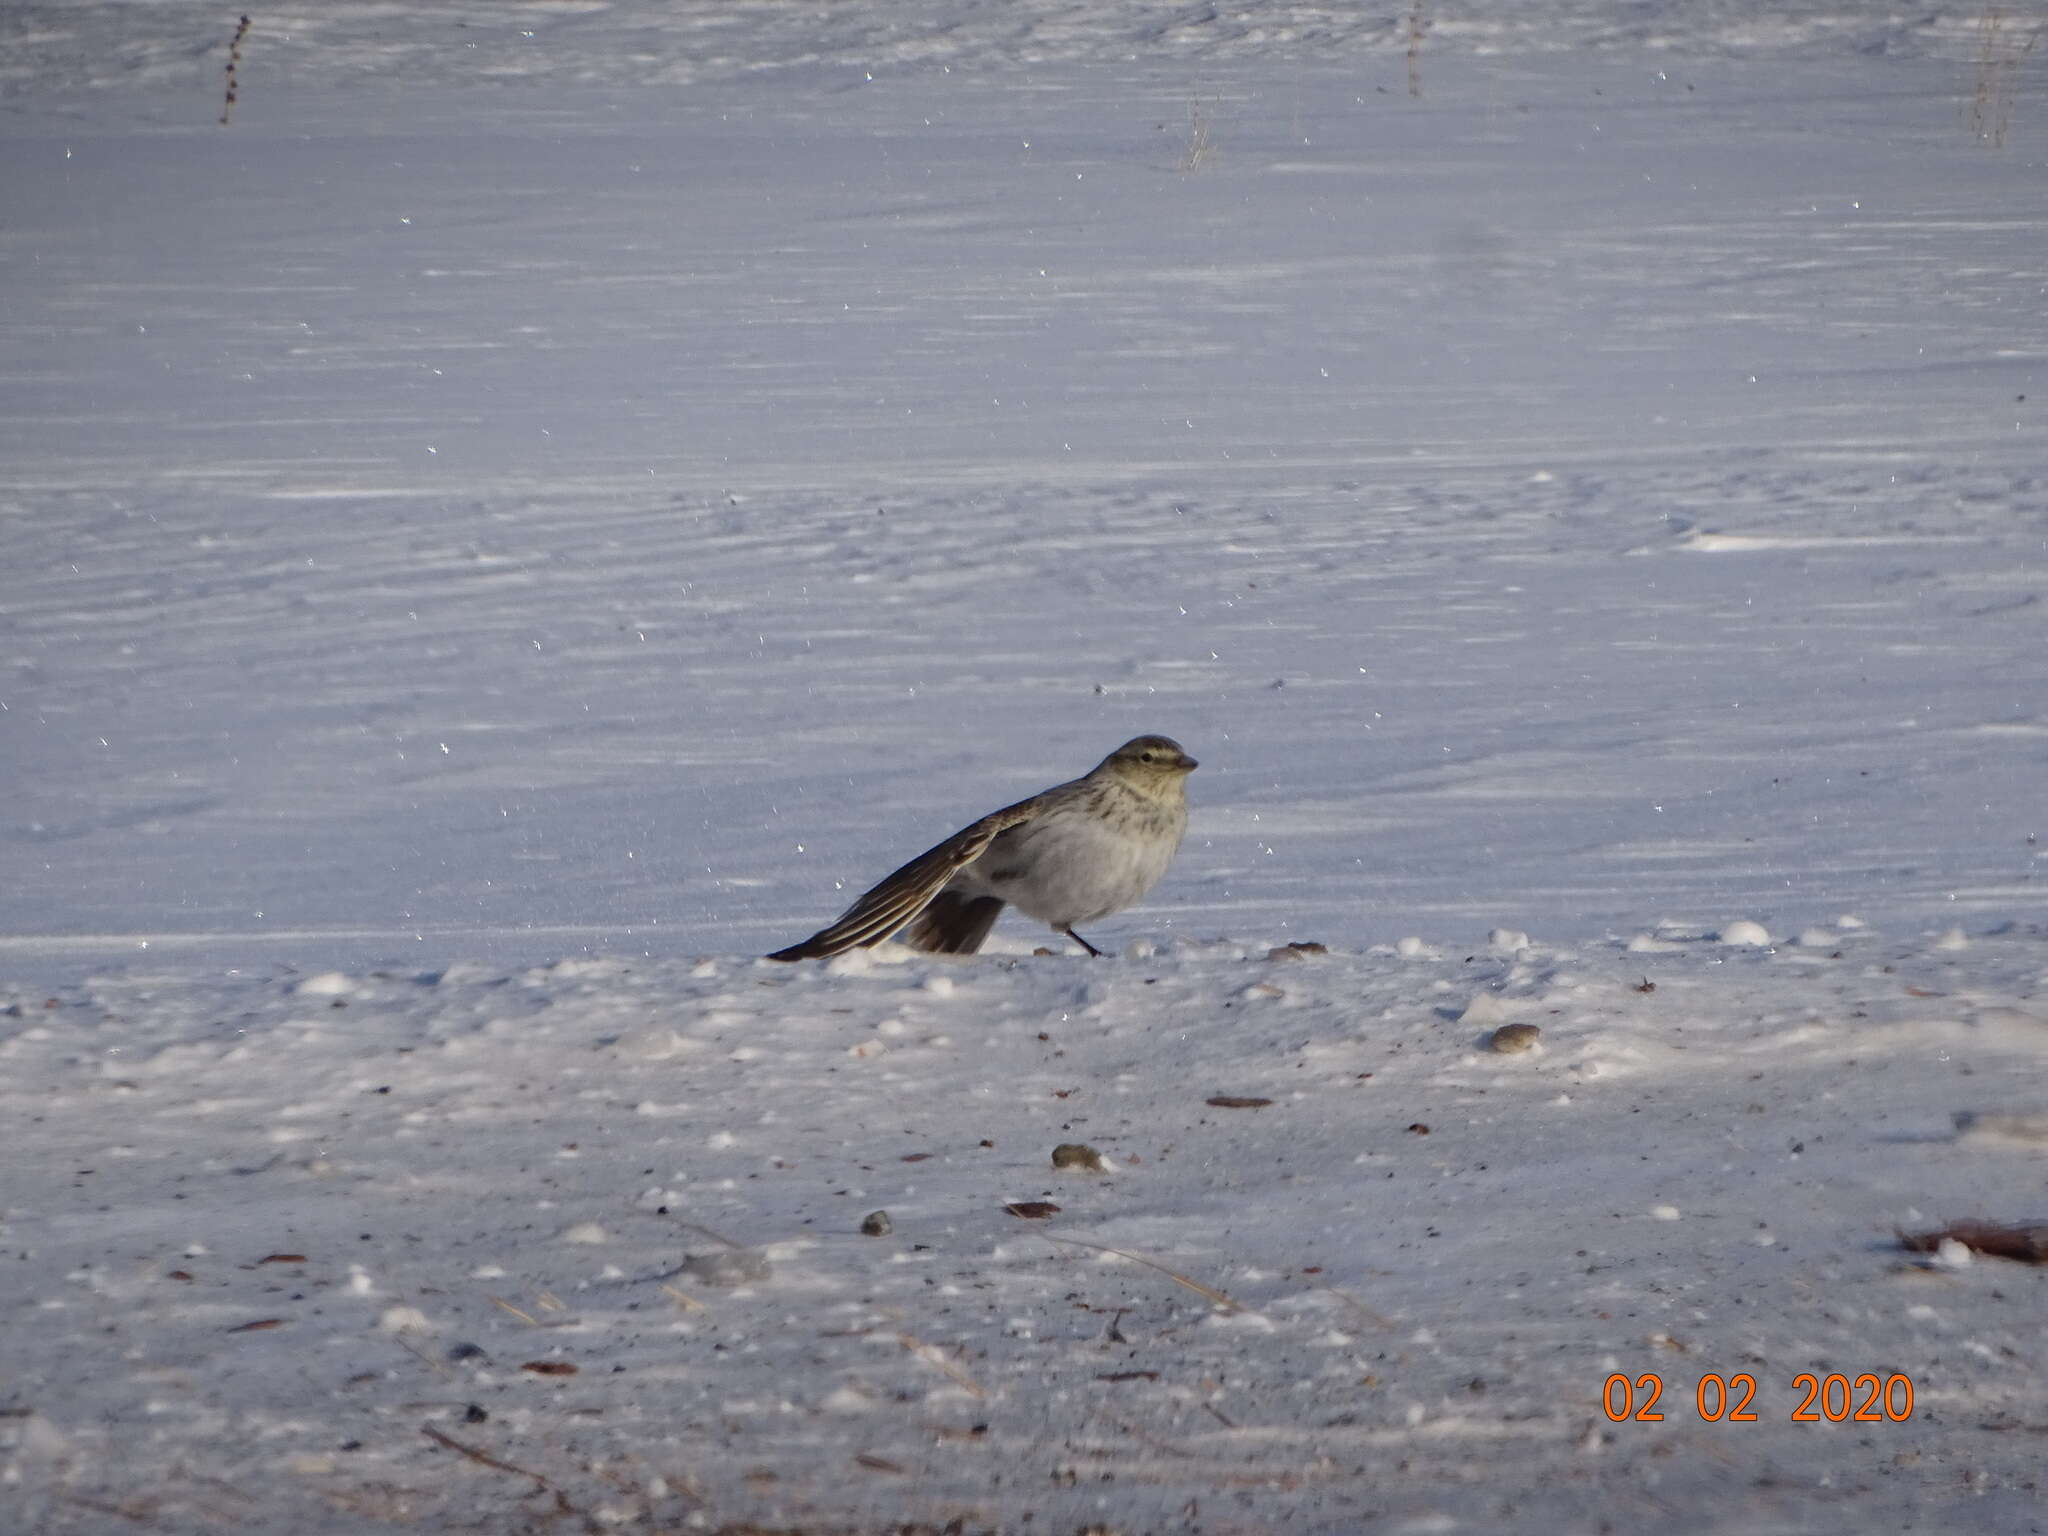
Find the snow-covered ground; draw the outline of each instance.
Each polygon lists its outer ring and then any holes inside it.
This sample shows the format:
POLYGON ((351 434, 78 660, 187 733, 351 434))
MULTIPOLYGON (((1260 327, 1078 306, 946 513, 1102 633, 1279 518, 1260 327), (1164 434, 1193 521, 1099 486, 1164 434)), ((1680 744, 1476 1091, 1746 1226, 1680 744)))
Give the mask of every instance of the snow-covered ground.
POLYGON ((2048 1145, 2002 1115, 2048 1112, 2048 220, 2037 8, 1881 15, 1845 6, 1474 4, 1425 17, 1313 4, 329 4, 251 20, 232 123, 217 124, 231 18, 191 3, 19 5, 0 17, 0 1238, 0 1528, 58 1532, 631 1529, 1274 1531, 2039 1529, 2046 1270, 1902 1255, 1894 1230, 2048 1216, 2048 1145), (1143 731, 1169 732, 1200 758, 1189 843, 1148 902, 1089 931, 1117 956, 1046 955, 1014 915, 983 958, 761 963, 906 855, 1143 731), (1904 1422, 1794 1423, 1800 1373, 1911 1379, 1904 1422), (1758 1423, 1702 1423, 1694 1383, 1751 1374, 1758 1423), (1661 1374, 1664 1422, 1609 1422, 1604 1383, 1661 1374), (1485 1048, 1504 1022, 1541 1027, 1531 1052, 1485 1048), (1052 1167, 1060 1143, 1095 1147, 1105 1171, 1052 1167))

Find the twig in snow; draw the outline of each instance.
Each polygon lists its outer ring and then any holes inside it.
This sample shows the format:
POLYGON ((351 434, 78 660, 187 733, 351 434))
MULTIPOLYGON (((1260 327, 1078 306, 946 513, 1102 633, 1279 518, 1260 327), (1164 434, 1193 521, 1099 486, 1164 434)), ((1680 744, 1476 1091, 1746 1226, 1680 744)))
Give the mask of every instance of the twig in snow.
POLYGON ((1190 138, 1178 167, 1184 174, 1196 171, 1208 160, 1211 150, 1210 120, 1199 100, 1192 100, 1190 104, 1190 138))
POLYGON ((745 1245, 715 1230, 696 1222, 685 1220, 676 1223, 681 1227, 694 1231, 736 1251, 744 1251, 745 1245))
POLYGON ((496 1296, 487 1294, 485 1298, 503 1310, 531 1326, 537 1327, 542 1326, 536 1318, 511 1303, 496 1296))
POLYGON ((976 1382, 952 1365, 938 1348, 923 1342, 907 1332, 899 1332, 896 1336, 898 1341, 907 1351, 943 1373, 978 1399, 986 1398, 987 1394, 976 1382))
POLYGON ((2009 13, 2003 6, 1992 5, 1979 18, 1974 90, 1971 111, 1971 128, 1978 141, 2003 148, 2010 126, 2014 78, 2022 61, 2030 54, 2045 29, 2039 24, 2019 32, 2008 30, 2009 13))
POLYGON ((1246 1310, 1242 1305, 1226 1294, 1180 1273, 1159 1262, 1128 1251, 1084 1240, 1041 1234, 1049 1241, 1086 1247, 1118 1256, 1154 1269, 1203 1296, 1224 1312, 1231 1313, 1246 1310))
POLYGON ((1346 1293, 1331 1286, 1325 1286, 1321 1288, 1346 1304, 1380 1328, 1390 1330, 1395 1329, 1398 1325, 1390 1319, 1368 1307, 1346 1293))
POLYGON ((1104 1413, 1101 1418, 1122 1432, 1128 1434, 1160 1453, 1184 1460, 1200 1459, 1194 1453, 1181 1448, 1155 1436, 1136 1426, 1110 1416, 1104 1413))
POLYGON ((421 1426, 421 1433, 438 1444, 482 1465, 511 1474, 531 1479, 537 1488, 552 1494, 557 1512, 572 1516, 581 1521, 586 1532, 601 1533, 605 1528, 570 1501, 559 1487, 542 1475, 494 1457, 483 1451, 465 1444, 430 1426, 421 1426))
POLYGON ((245 14, 240 17, 238 26, 232 38, 225 71, 226 79, 224 107, 219 122, 222 126, 229 123, 238 98, 238 70, 241 57, 241 46, 251 27, 251 17, 245 14))
POLYGON ((1408 19, 1407 44, 1407 75, 1408 95, 1418 98, 1422 95, 1420 69, 1420 60, 1423 43, 1428 27, 1423 0, 1415 0, 1408 19))
POLYGON ((421 1433, 437 1443, 481 1464, 504 1472, 529 1478, 542 1488, 552 1488, 551 1481, 542 1475, 496 1458, 485 1452, 467 1445, 430 1426, 421 1426, 421 1433))

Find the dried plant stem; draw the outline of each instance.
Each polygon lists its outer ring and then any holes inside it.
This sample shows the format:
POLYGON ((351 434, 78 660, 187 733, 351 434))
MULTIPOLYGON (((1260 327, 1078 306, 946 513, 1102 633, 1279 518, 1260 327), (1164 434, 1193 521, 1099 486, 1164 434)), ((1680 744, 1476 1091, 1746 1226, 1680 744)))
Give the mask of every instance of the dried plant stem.
POLYGON ((486 1293, 486 1299, 506 1312, 531 1326, 538 1327, 543 1326, 535 1317, 506 1300, 486 1293))
POLYGON ((2030 54, 2044 29, 2038 24, 2021 31, 2009 27, 2010 15, 2002 6, 1991 6, 1978 19, 1978 43, 1971 111, 1971 129, 1979 141, 2002 148, 2010 128, 2015 76, 2022 61, 2030 54))
POLYGON ((1406 63, 1408 95, 1419 98, 1422 94, 1420 68, 1422 46, 1428 28, 1424 0, 1415 0, 1408 18, 1406 63))
POLYGON ((1390 1330, 1396 1328, 1397 1324, 1336 1287, 1324 1286, 1324 1290, 1358 1312, 1362 1316, 1379 1328, 1390 1330))
POLYGON ((548 1488, 552 1486, 548 1479, 542 1475, 498 1459, 482 1451, 467 1445, 430 1426, 421 1426, 421 1433, 437 1443, 483 1465, 508 1473, 532 1479, 539 1487, 548 1488))
POLYGON ((552 1495, 557 1513, 571 1516, 579 1520, 587 1533, 601 1533, 605 1528, 574 1505, 557 1485, 543 1475, 494 1457, 483 1451, 463 1443, 430 1426, 421 1426, 421 1433, 436 1443, 486 1467, 533 1480, 537 1490, 543 1490, 552 1495))
POLYGON ((1190 134, 1189 141, 1179 164, 1179 169, 1184 173, 1191 173, 1201 168, 1211 153, 1210 120, 1200 101, 1190 101, 1190 134))
POLYGON ((906 1351, 943 1373, 977 1399, 986 1398, 987 1392, 969 1377, 951 1364, 937 1347, 924 1342, 907 1332, 899 1332, 895 1337, 906 1351))
POLYGON ((1226 1294, 1180 1273, 1161 1263, 1138 1254, 1106 1245, 1078 1239, 1041 1234, 1049 1241, 1085 1247, 1112 1254, 1152 1268, 1208 1299, 1222 1311, 1232 1313, 1246 1310, 1242 1305, 1226 1294))
POLYGON ((240 17, 238 26, 231 41, 225 72, 226 78, 224 107, 218 122, 222 125, 229 124, 239 93, 238 71, 241 58, 241 47, 251 27, 251 17, 245 14, 240 17))

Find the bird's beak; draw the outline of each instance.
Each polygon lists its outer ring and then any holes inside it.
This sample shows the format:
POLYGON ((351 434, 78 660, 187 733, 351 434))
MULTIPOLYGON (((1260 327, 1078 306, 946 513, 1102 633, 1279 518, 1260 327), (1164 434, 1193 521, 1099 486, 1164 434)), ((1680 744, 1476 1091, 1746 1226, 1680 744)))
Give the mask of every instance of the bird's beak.
POLYGON ((1200 766, 1198 761, 1182 753, 1179 765, 1183 771, 1192 771, 1200 766))

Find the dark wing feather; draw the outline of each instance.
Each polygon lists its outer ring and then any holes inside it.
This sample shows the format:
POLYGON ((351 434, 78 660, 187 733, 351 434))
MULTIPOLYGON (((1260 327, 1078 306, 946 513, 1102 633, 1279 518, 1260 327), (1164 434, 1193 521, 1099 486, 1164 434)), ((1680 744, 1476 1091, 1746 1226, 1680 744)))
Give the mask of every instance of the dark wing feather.
POLYGON ((988 815, 900 867, 854 901, 834 923, 800 943, 772 953, 766 958, 782 961, 829 957, 857 947, 869 947, 883 942, 916 917, 960 870, 978 859, 1000 832, 1037 816, 1043 796, 1036 796, 988 815))
POLYGON ((942 889, 896 936, 910 948, 928 952, 955 954, 976 954, 1005 907, 1005 900, 991 895, 971 896, 948 887, 942 889))

